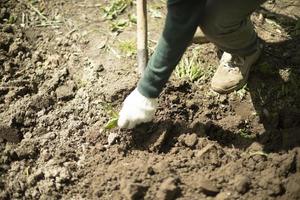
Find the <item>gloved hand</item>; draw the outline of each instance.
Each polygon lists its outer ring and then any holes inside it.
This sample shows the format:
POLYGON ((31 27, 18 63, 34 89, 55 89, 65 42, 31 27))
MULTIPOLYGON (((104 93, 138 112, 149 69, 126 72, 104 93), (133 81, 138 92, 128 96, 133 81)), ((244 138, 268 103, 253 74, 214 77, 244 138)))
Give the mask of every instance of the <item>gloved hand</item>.
POLYGON ((153 118, 158 105, 158 101, 157 98, 149 98, 145 97, 136 89, 131 92, 131 94, 124 100, 122 108, 119 114, 118 126, 121 128, 125 128, 130 129, 134 128, 136 125, 147 122, 151 121, 153 118))

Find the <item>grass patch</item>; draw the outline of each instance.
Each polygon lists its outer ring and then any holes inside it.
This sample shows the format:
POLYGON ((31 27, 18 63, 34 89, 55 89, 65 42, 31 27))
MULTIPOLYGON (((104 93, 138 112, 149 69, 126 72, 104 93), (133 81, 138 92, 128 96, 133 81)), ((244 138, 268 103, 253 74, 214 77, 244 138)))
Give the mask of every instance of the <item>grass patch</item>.
POLYGON ((238 132, 241 137, 247 139, 252 139, 256 138, 256 135, 254 135, 249 131, 247 129, 243 128, 244 129, 239 129, 239 131, 238 132))
POLYGON ((103 17, 107 20, 113 20, 115 19, 125 11, 128 6, 132 5, 132 0, 114 0, 112 1, 108 1, 110 2, 108 6, 102 7, 102 9, 104 13, 103 17))
POLYGON ((175 70, 175 73, 176 77, 181 78, 186 78, 193 82, 197 80, 203 76, 204 75, 204 71, 201 69, 197 60, 197 56, 194 54, 190 57, 187 56, 182 59, 178 65, 175 70))
POLYGON ((111 23, 110 28, 112 32, 121 32, 129 25, 129 21, 125 19, 119 19, 121 20, 116 20, 111 23))
POLYGON ((129 13, 127 17, 125 18, 118 19, 120 15, 122 15, 125 11, 128 8, 133 4, 133 0, 112 0, 114 1, 109 1, 109 4, 106 6, 101 8, 103 11, 104 12, 103 17, 106 21, 107 20, 111 21, 110 28, 111 31, 118 34, 121 32, 132 23, 136 24, 136 16, 133 14, 129 13))
POLYGON ((131 57, 135 55, 136 55, 137 50, 136 47, 136 42, 135 42, 131 40, 124 40, 126 41, 121 41, 119 44, 119 48, 122 53, 126 55, 126 57, 131 57))
POLYGON ((10 15, 9 19, 8 20, 9 25, 10 24, 14 24, 17 20, 17 16, 14 15, 10 15))

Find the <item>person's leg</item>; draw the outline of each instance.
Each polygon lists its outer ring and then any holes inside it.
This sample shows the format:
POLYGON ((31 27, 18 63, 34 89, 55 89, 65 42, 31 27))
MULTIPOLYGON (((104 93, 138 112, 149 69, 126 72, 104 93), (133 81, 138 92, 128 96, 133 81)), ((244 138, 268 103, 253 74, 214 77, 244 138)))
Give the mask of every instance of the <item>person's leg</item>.
POLYGON ((258 6, 262 4, 266 0, 206 0, 206 4, 204 12, 201 20, 200 27, 209 40, 216 44, 222 50, 232 54, 236 54, 242 56, 246 56, 251 54, 256 51, 257 39, 257 35, 249 18, 251 14, 258 6))
POLYGON ((221 93, 228 93, 241 88, 246 83, 249 74, 250 68, 258 59, 261 53, 261 48, 259 44, 258 38, 250 19, 250 15, 258 6, 264 2, 264 0, 206 0, 205 11, 201 20, 200 26, 207 38, 217 45, 221 49, 225 51, 220 61, 220 64, 211 82, 211 86, 214 91, 221 93))

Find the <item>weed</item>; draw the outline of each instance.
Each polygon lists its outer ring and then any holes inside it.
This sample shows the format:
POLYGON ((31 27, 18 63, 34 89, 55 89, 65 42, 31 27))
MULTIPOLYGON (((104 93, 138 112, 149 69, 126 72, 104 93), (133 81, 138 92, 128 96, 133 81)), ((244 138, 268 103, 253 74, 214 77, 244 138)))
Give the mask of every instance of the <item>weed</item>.
POLYGON ((245 98, 248 91, 248 88, 246 83, 242 88, 236 91, 235 92, 236 95, 239 96, 240 99, 243 100, 245 98))
POLYGON ((136 47, 136 43, 134 41, 130 40, 126 40, 119 43, 119 48, 121 51, 123 53, 128 57, 134 56, 136 53, 137 52, 136 47))
POLYGON ((134 14, 129 14, 128 17, 130 23, 136 24, 137 22, 137 16, 134 14))
POLYGON ((123 31, 129 24, 128 20, 124 19, 119 19, 121 20, 117 20, 113 21, 110 27, 110 28, 112 32, 118 32, 118 33, 123 31))
POLYGON ((114 117, 112 118, 108 121, 104 127, 106 129, 112 129, 116 127, 117 127, 118 117, 114 117))
POLYGON ((114 0, 109 2, 111 3, 107 6, 102 8, 103 12, 104 10, 104 16, 103 14, 104 19, 111 20, 112 20, 116 19, 119 15, 123 13, 128 6, 132 4, 132 0, 114 0))
POLYGON ((175 75, 179 78, 187 78, 191 81, 193 82, 197 80, 204 75, 204 74, 203 70, 199 67, 199 63, 197 61, 196 56, 194 53, 191 58, 187 57, 184 57, 175 70, 175 75))
POLYGON ((256 138, 256 135, 250 134, 252 133, 247 130, 248 129, 242 128, 241 130, 240 128, 238 132, 241 137, 248 139, 252 139, 256 138))
POLYGON ((102 103, 102 105, 105 111, 110 118, 108 122, 105 124, 104 129, 112 129, 118 126, 117 125, 117 124, 119 116, 118 112, 113 108, 111 104, 107 103, 102 103))
POLYGON ((105 7, 101 7, 104 12, 103 18, 107 20, 110 20, 111 22, 110 28, 112 32, 114 32, 118 34, 123 31, 126 27, 130 25, 130 23, 136 23, 136 16, 132 14, 130 14, 128 15, 128 19, 117 19, 119 15, 120 15, 131 5, 133 1, 131 0, 112 0, 114 1, 110 1, 109 5, 105 7))
POLYGON ((8 20, 9 25, 10 24, 14 24, 17 20, 17 16, 14 15, 10 15, 9 19, 8 20))
MULTIPOLYGON (((22 21, 21 25, 23 26, 27 26, 25 25, 28 24, 39 27, 43 27, 50 26, 54 28, 58 28, 63 22, 60 15, 56 15, 53 19, 54 20, 50 19, 43 14, 38 8, 33 5, 34 4, 38 3, 38 1, 22 1, 23 4, 28 8, 38 15, 38 18, 33 17, 32 18, 30 13, 29 15, 25 13, 25 14, 23 13, 22 17, 22 21)), ((17 19, 11 18, 13 19, 10 19, 12 22, 17 19)))

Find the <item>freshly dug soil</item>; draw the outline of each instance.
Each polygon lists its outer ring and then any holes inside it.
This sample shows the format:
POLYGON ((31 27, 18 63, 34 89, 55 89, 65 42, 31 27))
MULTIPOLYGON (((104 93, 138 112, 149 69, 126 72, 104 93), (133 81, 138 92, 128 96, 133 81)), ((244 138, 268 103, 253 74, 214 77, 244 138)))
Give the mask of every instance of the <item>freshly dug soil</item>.
MULTIPOLYGON (((157 199, 162 200, 183 199, 279 199, 296 200, 300 199, 300 33, 299 27, 300 7, 298 0, 284 0, 268 1, 251 16, 254 25, 265 46, 264 53, 258 63, 253 66, 247 87, 228 95, 221 95, 211 92, 209 82, 218 63, 218 50, 205 40, 191 44, 186 53, 186 57, 197 52, 198 61, 204 75, 197 81, 191 81, 187 78, 178 78, 174 73, 159 99, 159 107, 153 122, 141 125, 133 130, 103 129, 110 118, 109 106, 118 111, 123 100, 134 88, 139 76, 136 70, 136 60, 133 52, 124 52, 124 42, 135 40, 135 23, 129 22, 118 34, 110 32, 114 21, 103 19, 103 8, 114 1, 81 0, 74 2, 61 0, 43 1, 29 1, 1 0, 0 5, 0 192, 0 199, 157 199)), ((154 48, 163 24, 166 11, 164 3, 160 1, 149 1, 149 25, 150 51, 154 48)), ((134 4, 128 6, 115 20, 125 19, 136 10, 134 4)))

